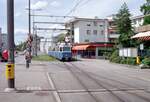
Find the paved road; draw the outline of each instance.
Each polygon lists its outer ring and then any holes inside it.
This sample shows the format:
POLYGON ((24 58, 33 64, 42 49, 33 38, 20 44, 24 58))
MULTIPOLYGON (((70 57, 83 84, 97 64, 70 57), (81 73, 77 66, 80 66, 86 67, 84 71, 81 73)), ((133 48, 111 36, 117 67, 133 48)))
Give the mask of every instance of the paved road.
POLYGON ((25 62, 23 57, 16 57, 16 87, 19 91, 12 93, 5 93, 2 91, 6 88, 7 82, 4 77, 4 64, 0 64, 1 65, 0 72, 0 100, 4 100, 1 102, 21 102, 31 102, 35 101, 40 102, 150 102, 150 70, 146 69, 142 70, 135 67, 131 68, 120 65, 110 63, 104 60, 89 60, 89 59, 81 61, 71 62, 37 62, 33 61, 30 69, 25 69, 25 62), (13 98, 18 97, 20 98, 13 98))

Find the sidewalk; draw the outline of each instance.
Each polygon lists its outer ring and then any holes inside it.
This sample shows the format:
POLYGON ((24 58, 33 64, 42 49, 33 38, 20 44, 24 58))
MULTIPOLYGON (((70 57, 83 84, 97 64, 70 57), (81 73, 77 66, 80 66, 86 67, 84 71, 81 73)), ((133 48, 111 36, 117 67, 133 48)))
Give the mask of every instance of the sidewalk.
POLYGON ((31 64, 29 69, 26 69, 25 64, 26 63, 20 63, 15 65, 15 83, 16 91, 8 93, 4 91, 7 86, 7 80, 5 78, 5 72, 6 71, 2 70, 2 74, 0 76, 0 101, 3 102, 56 102, 54 96, 53 90, 49 82, 46 70, 46 65, 38 63, 40 62, 33 62, 33 64, 31 64))

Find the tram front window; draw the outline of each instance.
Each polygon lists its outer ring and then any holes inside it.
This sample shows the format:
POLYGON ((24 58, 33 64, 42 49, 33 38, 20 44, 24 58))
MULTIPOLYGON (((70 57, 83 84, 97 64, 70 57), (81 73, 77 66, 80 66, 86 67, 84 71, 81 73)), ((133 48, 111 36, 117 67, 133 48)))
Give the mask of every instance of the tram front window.
POLYGON ((64 46, 63 51, 70 51, 72 49, 69 47, 65 47, 64 46))

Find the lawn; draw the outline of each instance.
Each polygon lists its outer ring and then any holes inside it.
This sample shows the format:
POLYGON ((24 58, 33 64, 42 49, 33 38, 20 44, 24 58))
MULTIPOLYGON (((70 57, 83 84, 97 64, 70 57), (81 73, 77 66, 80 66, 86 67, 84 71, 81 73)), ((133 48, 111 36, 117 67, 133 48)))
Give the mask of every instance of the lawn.
POLYGON ((56 59, 47 55, 37 55, 39 56, 34 56, 32 59, 36 61, 56 61, 56 59))

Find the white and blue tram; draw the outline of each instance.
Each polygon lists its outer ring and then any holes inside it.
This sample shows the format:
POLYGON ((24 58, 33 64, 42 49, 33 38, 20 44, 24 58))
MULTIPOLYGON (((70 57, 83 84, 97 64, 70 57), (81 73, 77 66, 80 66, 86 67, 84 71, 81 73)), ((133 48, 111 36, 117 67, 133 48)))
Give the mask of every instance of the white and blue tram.
POLYGON ((68 44, 59 44, 61 45, 56 48, 55 47, 55 51, 50 51, 49 50, 48 55, 54 57, 59 60, 64 61, 71 61, 72 59, 72 55, 71 46, 68 44))

